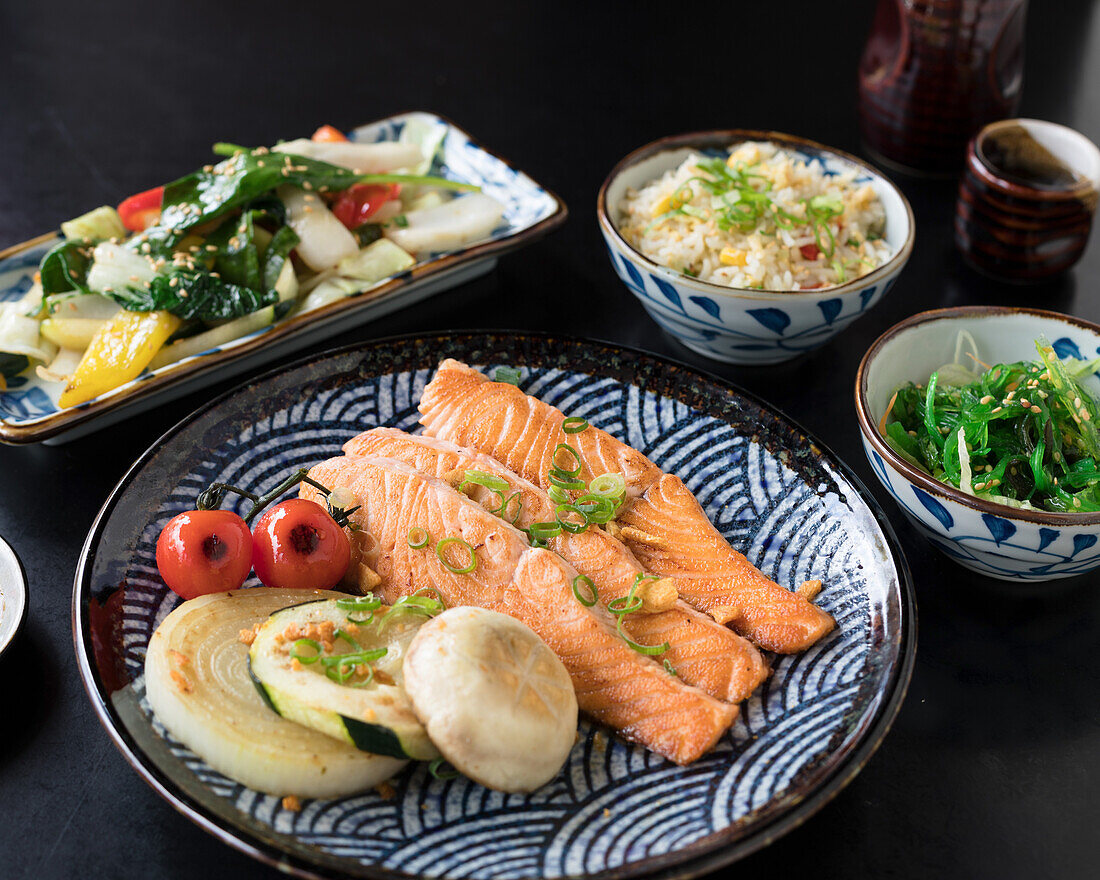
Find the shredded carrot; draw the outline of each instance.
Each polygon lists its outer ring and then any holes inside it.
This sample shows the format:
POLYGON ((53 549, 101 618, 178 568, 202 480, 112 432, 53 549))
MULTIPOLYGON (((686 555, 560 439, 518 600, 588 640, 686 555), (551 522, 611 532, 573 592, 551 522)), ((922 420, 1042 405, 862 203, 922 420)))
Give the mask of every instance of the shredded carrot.
POLYGON ((888 405, 881 418, 878 426, 880 434, 884 436, 886 435, 886 421, 890 414, 896 401, 898 395, 898 391, 895 391, 888 405))

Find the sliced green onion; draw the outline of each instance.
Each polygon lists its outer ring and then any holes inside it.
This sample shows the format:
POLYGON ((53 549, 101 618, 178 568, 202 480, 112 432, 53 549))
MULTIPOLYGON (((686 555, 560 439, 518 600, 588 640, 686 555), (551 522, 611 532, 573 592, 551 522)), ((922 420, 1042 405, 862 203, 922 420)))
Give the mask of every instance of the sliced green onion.
POLYGON ((590 426, 586 419, 579 417, 567 417, 562 424, 562 430, 568 434, 574 434, 582 432, 590 426))
POLYGON ((538 522, 530 525, 527 530, 529 537, 536 541, 545 543, 550 538, 560 535, 562 531, 562 525, 558 522, 538 522))
POLYGON ((317 640, 306 638, 300 638, 293 643, 288 653, 293 658, 304 664, 310 664, 316 662, 321 656, 323 652, 321 644, 317 640), (304 654, 300 653, 304 646, 310 649, 314 652, 311 654, 304 654))
POLYGON ((678 676, 678 672, 672 665, 670 661, 666 657, 663 661, 664 667, 667 673, 672 676, 678 676))
POLYGON ((573 592, 578 602, 587 607, 593 607, 597 602, 599 597, 597 588, 593 581, 587 576, 582 574, 577 576, 572 583, 573 592), (583 596, 580 590, 580 585, 586 585, 590 595, 587 597, 583 596))
POLYGON ((325 668, 325 675, 339 684, 343 684, 354 675, 358 666, 363 665, 368 668, 367 679, 353 686, 362 687, 373 681, 374 671, 370 664, 382 658, 388 653, 388 649, 384 647, 379 649, 365 650, 322 658, 322 664, 325 668))
POLYGON ((407 538, 408 546, 414 549, 420 549, 427 546, 430 541, 430 534, 423 528, 418 526, 410 528, 407 538))
POLYGON ((620 617, 637 612, 643 607, 643 602, 642 598, 634 595, 634 586, 628 595, 611 600, 607 605, 608 610, 613 614, 620 617))
POLYGON ((522 490, 517 490, 503 500, 499 515, 504 519, 514 524, 516 523, 523 511, 522 490), (515 515, 509 519, 507 514, 508 508, 513 499, 521 499, 517 502, 515 515))
POLYGON ((414 613, 429 617, 433 617, 447 609, 441 595, 435 587, 423 587, 413 593, 399 598, 388 610, 381 621, 383 625, 390 619, 402 613, 414 613))
POLYGON ((578 498, 572 503, 587 516, 589 523, 602 525, 614 518, 616 511, 616 504, 612 499, 591 494, 585 494, 578 498))
POLYGON ((669 643, 665 642, 660 645, 652 646, 639 643, 630 638, 622 629, 622 621, 626 614, 619 614, 616 619, 616 626, 618 633, 629 646, 638 653, 649 656, 657 656, 668 651, 671 647, 669 643))
POLYGON ((591 494, 612 499, 620 497, 625 493, 625 481, 621 474, 614 473, 605 473, 593 479, 587 488, 591 494))
POLYGON ((520 370, 512 367, 498 367, 494 373, 494 381, 518 386, 522 378, 522 374, 520 370))
POLYGON ((436 544, 435 551, 438 558, 442 565, 449 571, 456 574, 466 574, 475 570, 477 566, 476 554, 472 546, 461 538, 449 537, 441 540, 436 544), (453 546, 461 546, 467 551, 469 559, 466 565, 460 567, 452 565, 445 557, 446 550, 453 546))
POLYGON ((558 504, 564 504, 571 503, 572 499, 563 489, 555 484, 552 484, 547 493, 551 500, 558 504))
POLYGON ((670 649, 670 644, 666 642, 655 646, 644 645, 633 640, 625 634, 622 628, 622 621, 628 615, 641 610, 643 603, 641 597, 636 596, 637 589, 645 580, 659 580, 656 576, 639 573, 626 596, 613 600, 607 604, 608 610, 616 616, 616 624, 617 632, 630 647, 639 653, 649 656, 661 655, 670 649))
POLYGON ((556 509, 555 513, 556 519, 562 529, 574 534, 580 533, 586 530, 589 524, 587 515, 575 505, 571 504, 559 504, 556 509), (578 523, 569 519, 570 514, 575 514, 581 518, 581 522, 578 523))
POLYGON ((327 667, 351 665, 355 666, 375 662, 388 654, 388 647, 380 647, 373 649, 362 649, 358 651, 329 656, 321 658, 322 665, 327 667))
POLYGON ((586 488, 583 480, 570 476, 566 473, 554 468, 548 474, 548 479, 551 484, 565 490, 572 491, 581 491, 586 488))
POLYGON ((337 639, 342 639, 345 641, 357 650, 362 649, 359 644, 352 636, 341 629, 337 629, 333 637, 337 639))
POLYGON ((583 461, 579 453, 569 445, 564 443, 560 443, 556 445, 552 458, 552 466, 566 474, 575 477, 580 474, 583 466, 583 461), (576 466, 572 471, 558 463, 558 455, 563 451, 567 453, 573 460, 576 466))
POLYGON ((362 596, 337 599, 335 605, 342 610, 349 612, 346 616, 348 621, 358 624, 368 624, 373 620, 374 612, 382 606, 381 600, 376 597, 371 592, 362 596), (354 616, 361 613, 366 614, 365 618, 354 616))
POLYGON ((439 757, 430 762, 428 769, 429 774, 435 779, 442 781, 447 781, 458 777, 461 774, 455 768, 446 762, 445 758, 439 757))
POLYGON ((506 492, 510 487, 508 481, 498 476, 479 470, 465 470, 463 483, 458 487, 460 491, 465 483, 470 483, 482 486, 496 492, 506 492))

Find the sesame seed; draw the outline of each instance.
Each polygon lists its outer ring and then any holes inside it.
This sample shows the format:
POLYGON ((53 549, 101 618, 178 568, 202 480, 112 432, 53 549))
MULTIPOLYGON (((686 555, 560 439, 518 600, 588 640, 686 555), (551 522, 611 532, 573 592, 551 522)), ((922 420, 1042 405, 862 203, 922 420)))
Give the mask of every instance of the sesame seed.
POLYGON ((1030 406, 1030 402, 1025 398, 1021 398, 1019 402, 1022 407, 1027 408, 1030 406))
POLYGON ((1042 411, 1040 407, 1036 405, 1032 405, 1029 410, 1033 413, 1038 414, 1042 411))
POLYGON ((994 397, 987 395, 981 398, 979 402, 982 404, 987 404, 994 401, 994 397))
POLYGON ((993 413, 997 413, 1002 411, 1004 407, 1000 406, 996 406, 991 412, 993 413))

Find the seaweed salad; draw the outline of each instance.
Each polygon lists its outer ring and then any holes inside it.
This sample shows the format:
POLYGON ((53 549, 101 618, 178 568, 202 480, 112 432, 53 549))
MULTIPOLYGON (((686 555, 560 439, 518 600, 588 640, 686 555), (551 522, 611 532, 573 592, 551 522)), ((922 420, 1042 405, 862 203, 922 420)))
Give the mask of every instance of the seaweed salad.
POLYGON ((894 451, 935 478, 974 496, 1014 507, 1059 512, 1100 512, 1100 435, 1097 430, 1100 408, 1081 382, 1100 368, 1100 360, 1061 359, 1046 339, 1035 340, 1039 359, 990 366, 969 355, 985 372, 971 370, 955 361, 932 373, 925 384, 908 383, 896 390, 879 427, 886 441, 894 451))

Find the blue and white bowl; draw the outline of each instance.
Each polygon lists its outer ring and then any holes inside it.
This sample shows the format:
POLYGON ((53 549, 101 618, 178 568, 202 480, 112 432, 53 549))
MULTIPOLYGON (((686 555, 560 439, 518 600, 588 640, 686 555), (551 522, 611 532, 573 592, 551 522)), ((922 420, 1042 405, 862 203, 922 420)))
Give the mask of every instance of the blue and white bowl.
POLYGON ((911 254, 914 237, 913 213, 904 195, 879 171, 855 157, 808 140, 775 132, 744 130, 721 130, 663 138, 630 153, 614 167, 598 193, 597 216, 614 270, 659 325, 687 347, 710 358, 731 363, 764 365, 783 362, 824 344, 881 300, 892 287, 911 254), (617 230, 618 207, 629 188, 639 188, 680 164, 693 151, 726 153, 731 145, 748 140, 767 140, 800 154, 809 162, 819 162, 827 174, 850 170, 853 165, 861 169, 857 181, 870 183, 882 201, 886 214, 885 238, 894 254, 886 263, 864 277, 829 289, 780 292, 734 288, 701 281, 656 263, 633 248, 617 230))
MULTIPOLYGON (((965 307, 921 312, 892 327, 874 343, 863 358, 856 377, 855 399, 865 452, 875 474, 911 522, 940 550, 966 568, 992 577, 1014 582, 1039 582, 1084 574, 1100 566, 1100 513, 1067 514, 1018 509, 980 499, 938 481, 901 458, 884 441, 877 427, 896 389, 908 381, 926 382, 931 372, 954 360, 960 331, 972 334, 982 360, 989 364, 1014 362, 1035 357, 1034 340, 1043 334, 1061 357, 1091 358, 1100 356, 1100 325, 1049 311, 993 307, 965 307)), ((1085 383, 1091 394, 1100 397, 1100 375, 1093 374, 1085 383)))

